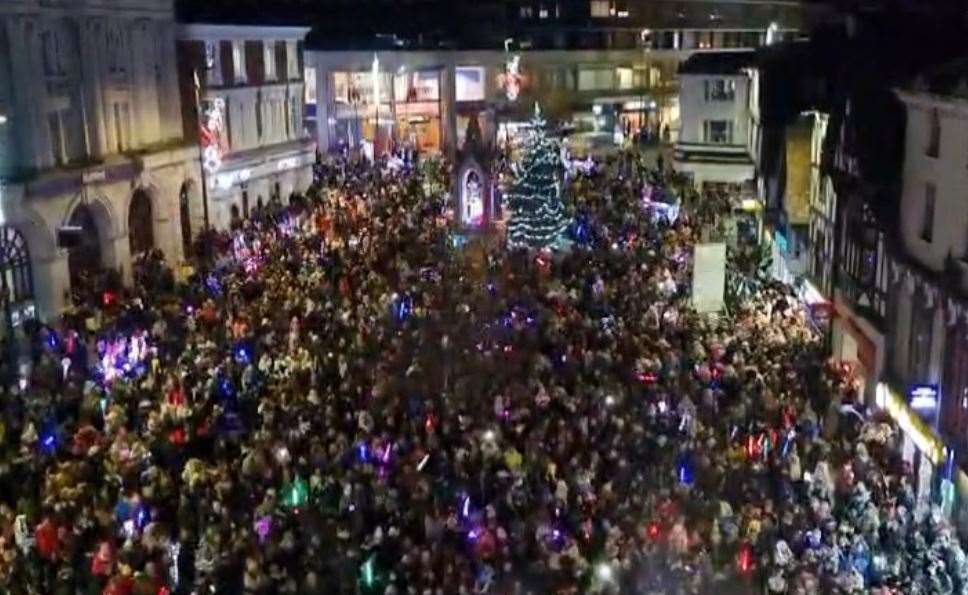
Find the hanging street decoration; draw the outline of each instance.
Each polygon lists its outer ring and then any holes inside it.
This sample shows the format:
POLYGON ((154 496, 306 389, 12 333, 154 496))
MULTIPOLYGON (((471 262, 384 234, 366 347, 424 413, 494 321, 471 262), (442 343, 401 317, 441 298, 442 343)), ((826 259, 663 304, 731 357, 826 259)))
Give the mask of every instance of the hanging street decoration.
POLYGON ((203 160, 203 165, 207 173, 214 173, 220 169, 225 150, 225 141, 223 136, 225 117, 225 101, 220 98, 203 101, 202 110, 202 118, 200 124, 200 141, 202 146, 203 160))

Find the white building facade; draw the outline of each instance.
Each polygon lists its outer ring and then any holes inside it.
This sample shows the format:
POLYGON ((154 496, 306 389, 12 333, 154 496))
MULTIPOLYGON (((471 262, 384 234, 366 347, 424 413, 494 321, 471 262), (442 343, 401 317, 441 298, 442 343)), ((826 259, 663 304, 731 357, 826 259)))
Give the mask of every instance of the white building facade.
MULTIPOLYGON (((309 29, 300 27, 268 27, 207 24, 186 24, 179 27, 178 36, 182 102, 185 109, 186 137, 198 138, 205 151, 203 158, 210 224, 223 231, 258 206, 274 200, 287 201, 290 195, 304 193, 311 185, 317 145, 304 126, 305 92, 302 44, 309 29), (198 113, 194 109, 197 97, 198 113)), ((202 221, 203 208, 191 212, 195 228, 202 221)))
POLYGON ((904 90, 896 92, 908 111, 900 220, 901 246, 892 263, 891 318, 894 324, 891 339, 890 362, 892 378, 901 389, 927 385, 938 390, 935 410, 922 412, 960 452, 968 446, 968 267, 968 158, 964 149, 968 144, 968 93, 952 89, 944 91, 904 90))
POLYGON ((2 228, 0 260, 4 281, 2 292, 6 331, 34 315, 47 320, 62 312, 69 303, 69 292, 108 271, 116 271, 125 282, 131 281, 131 254, 160 248, 170 263, 177 264, 183 255, 179 198, 183 188, 199 180, 197 162, 184 144, 178 92, 173 4, 170 0, 87 0, 69 3, 29 1, 0 2, 0 208, 2 228))
POLYGON ((698 189, 708 184, 717 185, 741 185, 755 180, 755 169, 750 150, 760 142, 751 126, 757 122, 750 114, 750 97, 752 73, 748 67, 752 64, 753 53, 748 51, 701 52, 685 62, 679 72, 679 104, 681 123, 675 149, 674 169, 690 175, 698 189))

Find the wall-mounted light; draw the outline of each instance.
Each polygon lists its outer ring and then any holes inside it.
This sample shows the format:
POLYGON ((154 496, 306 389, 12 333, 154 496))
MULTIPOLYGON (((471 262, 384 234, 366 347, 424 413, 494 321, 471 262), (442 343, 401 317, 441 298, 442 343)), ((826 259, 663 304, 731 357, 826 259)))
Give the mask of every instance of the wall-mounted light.
POLYGON ((3 114, 0 114, 0 125, 6 124, 8 120, 7 116, 3 114))

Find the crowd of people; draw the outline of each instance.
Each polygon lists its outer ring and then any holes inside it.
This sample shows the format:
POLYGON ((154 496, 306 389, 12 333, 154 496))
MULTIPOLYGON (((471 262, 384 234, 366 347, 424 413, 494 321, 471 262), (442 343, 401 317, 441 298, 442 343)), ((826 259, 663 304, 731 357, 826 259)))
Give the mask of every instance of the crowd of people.
POLYGON ((606 166, 570 181, 570 210, 591 228, 565 253, 510 251, 484 236, 459 249, 443 192, 450 172, 437 162, 393 170, 343 160, 319 167, 315 187, 293 206, 268 205, 211 246, 186 283, 159 272, 159 259, 145 260, 143 282, 35 331, 29 359, 0 397, 0 592, 19 594, 291 593, 449 595, 467 593, 967 593, 968 565, 958 539, 936 509, 918 506, 893 425, 865 406, 844 370, 827 364, 821 344, 789 287, 768 284, 741 307, 717 317, 699 316, 689 306, 692 247, 702 232, 685 212, 673 223, 642 216, 641 167, 606 166))

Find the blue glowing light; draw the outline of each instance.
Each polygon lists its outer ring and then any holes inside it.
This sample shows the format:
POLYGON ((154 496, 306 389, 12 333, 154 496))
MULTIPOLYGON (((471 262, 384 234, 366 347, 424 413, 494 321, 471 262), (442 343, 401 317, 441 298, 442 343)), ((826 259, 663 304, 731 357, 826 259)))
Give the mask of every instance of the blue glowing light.
POLYGON ((694 473, 690 456, 686 455, 681 457, 677 465, 677 475, 680 483, 687 486, 691 486, 694 482, 694 473))

